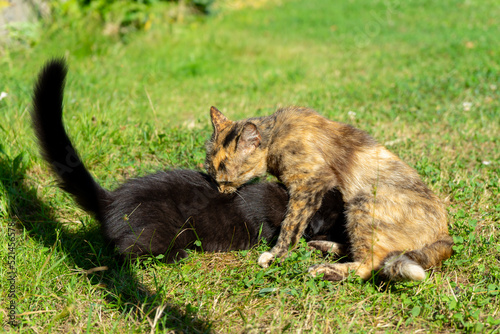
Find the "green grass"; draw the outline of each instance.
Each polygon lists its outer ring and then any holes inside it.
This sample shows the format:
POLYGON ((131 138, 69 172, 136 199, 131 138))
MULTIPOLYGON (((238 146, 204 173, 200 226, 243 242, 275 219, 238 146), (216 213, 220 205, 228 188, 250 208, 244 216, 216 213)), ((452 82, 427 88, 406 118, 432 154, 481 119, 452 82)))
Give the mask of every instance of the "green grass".
POLYGON ((82 32, 81 26, 47 30, 37 45, 27 48, 0 46, 0 90, 9 94, 0 101, 0 228, 1 323, 8 321, 8 224, 15 224, 16 300, 20 331, 51 332, 148 332, 152 330, 190 333, 333 332, 500 332, 500 192, 499 188, 500 160, 500 52, 498 19, 500 10, 495 1, 336 1, 280 1, 266 2, 263 7, 231 10, 223 6, 213 16, 172 25, 156 20, 149 31, 134 33, 121 40, 103 36, 98 27, 88 27, 92 34, 82 32), (111 189, 127 178, 162 169, 181 168, 200 169, 204 158, 204 142, 211 133, 208 112, 212 104, 234 118, 271 114, 278 106, 294 104, 312 107, 331 119, 351 123, 365 130, 418 170, 425 182, 445 201, 449 211, 450 230, 455 240, 455 254, 421 283, 362 282, 353 277, 342 283, 326 282, 307 276, 307 267, 328 260, 301 247, 281 265, 262 270, 256 263, 259 253, 267 248, 224 254, 194 254, 185 262, 168 266, 153 260, 146 266, 118 266, 111 251, 104 249, 97 222, 77 207, 71 198, 58 189, 40 157, 33 139, 28 112, 34 75, 47 58, 65 54, 70 64, 65 100, 65 122, 75 144, 90 170, 103 185, 111 189), (89 273, 89 269, 107 265, 108 270, 89 273))

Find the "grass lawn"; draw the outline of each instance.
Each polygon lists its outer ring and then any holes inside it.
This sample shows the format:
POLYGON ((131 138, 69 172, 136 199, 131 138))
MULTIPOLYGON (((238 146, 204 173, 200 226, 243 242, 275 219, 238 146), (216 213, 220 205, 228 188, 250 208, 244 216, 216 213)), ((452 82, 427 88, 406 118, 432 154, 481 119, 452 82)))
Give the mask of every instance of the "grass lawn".
POLYGON ((468 1, 275 0, 254 2, 255 6, 245 6, 245 1, 225 1, 210 17, 170 24, 158 13, 149 30, 130 34, 122 38, 104 36, 98 28, 69 25, 64 29, 48 29, 36 45, 28 47, 0 46, 0 91, 9 94, 0 101, 0 321, 6 330, 10 303, 16 304, 19 324, 15 331, 38 332, 146 333, 151 332, 295 333, 412 332, 500 332, 500 39, 500 9, 496 0, 468 1), (325 282, 307 275, 308 266, 330 260, 309 251, 303 245, 279 266, 262 269, 255 262, 267 244, 249 251, 215 254, 193 254, 183 263, 164 264, 154 259, 145 266, 116 264, 113 254, 104 249, 97 222, 76 206, 70 197, 60 190, 39 155, 30 126, 29 111, 31 89, 36 72, 48 57, 66 55, 70 66, 65 95, 65 120, 69 133, 87 166, 103 186, 113 189, 125 179, 160 169, 186 168, 202 170, 204 143, 211 133, 209 109, 212 104, 232 118, 267 115, 280 106, 297 105, 312 107, 330 119, 350 123, 367 131, 412 166, 447 205, 455 253, 442 267, 428 272, 425 282, 387 283, 375 279, 364 282, 353 277, 341 283, 325 282), (15 298, 9 296, 10 256, 15 254, 15 298), (109 270, 91 270, 104 265, 109 270))

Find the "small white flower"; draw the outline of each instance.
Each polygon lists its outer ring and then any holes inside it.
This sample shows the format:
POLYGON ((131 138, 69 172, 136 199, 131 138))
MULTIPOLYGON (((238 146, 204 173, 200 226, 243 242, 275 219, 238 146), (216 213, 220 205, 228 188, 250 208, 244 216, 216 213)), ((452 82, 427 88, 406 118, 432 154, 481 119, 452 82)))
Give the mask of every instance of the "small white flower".
POLYGON ((356 112, 352 111, 348 111, 348 115, 352 122, 353 121, 354 121, 356 117, 356 112))
POLYGON ((5 92, 1 92, 0 95, 0 101, 9 95, 5 92))
POLYGON ((482 161, 482 164, 485 165, 490 165, 491 163, 491 161, 482 161))
POLYGON ((494 84, 490 85, 490 87, 491 90, 496 90, 497 88, 498 87, 494 84))
POLYGON ((470 111, 472 106, 472 103, 470 102, 463 102, 463 107, 464 111, 470 111))

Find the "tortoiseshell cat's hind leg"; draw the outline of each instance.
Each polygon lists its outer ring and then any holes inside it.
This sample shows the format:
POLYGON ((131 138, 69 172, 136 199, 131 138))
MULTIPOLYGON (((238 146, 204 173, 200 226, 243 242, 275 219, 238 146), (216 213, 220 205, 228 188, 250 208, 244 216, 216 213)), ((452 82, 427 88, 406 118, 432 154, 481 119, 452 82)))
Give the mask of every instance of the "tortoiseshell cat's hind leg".
POLYGON ((316 265, 309 268, 309 273, 315 277, 319 274, 324 273, 323 279, 333 281, 339 281, 347 278, 350 272, 352 272, 363 279, 368 280, 374 272, 378 272, 387 278, 394 280, 409 280, 420 281, 426 278, 425 270, 419 264, 403 254, 398 257, 392 257, 388 259, 384 259, 379 256, 369 257, 363 261, 358 262, 340 263, 329 263, 316 265))
MULTIPOLYGON (((323 273, 326 280, 337 281, 345 279, 352 272, 358 276, 365 280, 369 279, 373 271, 380 269, 389 251, 385 242, 381 240, 387 232, 397 236, 398 231, 391 229, 397 227, 376 218, 378 212, 375 207, 375 200, 371 194, 364 194, 358 196, 346 205, 346 217, 347 221, 346 226, 349 237, 349 250, 352 260, 351 262, 341 263, 328 263, 313 266, 309 268, 309 273, 314 276, 323 273), (385 230, 381 231, 379 226, 385 226, 385 230)), ((381 198, 378 198, 377 209, 381 206, 383 202, 381 198)))
POLYGON ((367 254, 368 258, 358 262, 325 264, 316 265, 309 268, 309 272, 314 276, 323 273, 323 278, 332 281, 338 281, 346 278, 351 270, 365 280, 371 277, 372 271, 377 271, 382 276, 388 279, 395 280, 411 280, 420 281, 426 278, 424 269, 428 269, 438 265, 452 255, 452 251, 453 239, 448 235, 443 235, 439 240, 420 249, 405 252, 399 251, 395 251, 388 254, 383 258, 380 254, 373 256, 367 254))
POLYGON ((370 277, 372 271, 371 266, 358 262, 351 262, 347 263, 330 263, 315 265, 310 267, 308 271, 314 278, 319 274, 324 274, 323 279, 331 281, 339 281, 343 280, 348 277, 349 273, 353 272, 357 275, 366 280, 370 277))
MULTIPOLYGON (((345 279, 352 272, 363 279, 366 280, 370 278, 374 270, 377 270, 381 267, 387 253, 379 249, 366 247, 357 247, 354 244, 354 249, 358 249, 358 253, 352 254, 354 261, 343 263, 329 263, 316 265, 309 268, 309 273, 313 276, 323 273, 324 274, 323 279, 333 281, 339 281, 345 279), (363 249, 361 252, 359 248, 363 249)), ((369 240, 366 240, 365 246, 368 245, 369 240)), ((424 276, 423 269, 420 268, 424 276)))
MULTIPOLYGON (((334 281, 341 280, 347 277, 351 271, 363 279, 369 279, 373 272, 379 273, 386 278, 393 280, 412 280, 419 281, 425 279, 425 270, 437 265, 451 256, 453 240, 447 233, 422 240, 422 236, 432 236, 437 228, 432 224, 422 222, 414 224, 420 216, 425 217, 425 203, 425 199, 414 197, 412 211, 416 216, 412 222, 406 222, 404 231, 400 228, 401 224, 395 219, 397 211, 401 206, 393 207, 394 200, 390 195, 380 192, 377 201, 368 194, 356 198, 347 205, 346 215, 349 238, 349 251, 353 261, 348 263, 337 263, 317 265, 310 268, 309 272, 314 276, 323 273, 325 279, 334 281), (387 212, 393 212, 392 217, 388 216, 387 212)), ((408 219, 408 212, 399 212, 399 216, 408 219)))

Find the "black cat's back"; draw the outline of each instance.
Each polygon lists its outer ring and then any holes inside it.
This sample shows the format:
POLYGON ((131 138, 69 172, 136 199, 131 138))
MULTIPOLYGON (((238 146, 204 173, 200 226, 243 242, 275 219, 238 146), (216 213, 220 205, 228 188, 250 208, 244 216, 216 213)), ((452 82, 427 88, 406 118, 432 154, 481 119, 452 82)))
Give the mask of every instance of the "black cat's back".
POLYGON ((176 171, 161 172, 128 181, 112 193, 113 200, 107 207, 103 228, 104 234, 111 237, 115 243, 126 239, 130 241, 120 243, 127 248, 119 248, 120 253, 146 254, 150 252, 155 254, 176 253, 184 253, 180 249, 189 248, 210 251, 226 251, 251 248, 262 238, 269 240, 276 236, 279 230, 279 224, 284 215, 288 198, 286 191, 279 184, 265 183, 244 186, 235 194, 219 194, 213 181, 205 174, 188 170, 174 170, 176 171), (143 249, 140 245, 148 245, 148 249, 143 249), (155 239, 155 244, 147 242, 155 239), (141 231, 140 235, 134 231, 141 231), (194 244, 197 240, 199 245, 194 244))

